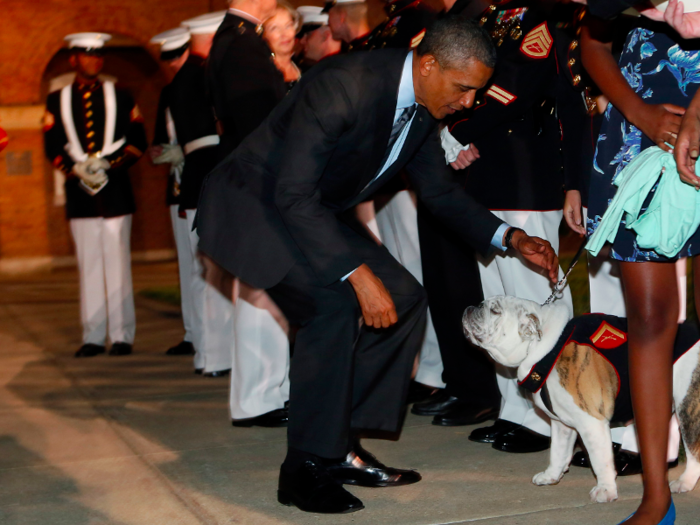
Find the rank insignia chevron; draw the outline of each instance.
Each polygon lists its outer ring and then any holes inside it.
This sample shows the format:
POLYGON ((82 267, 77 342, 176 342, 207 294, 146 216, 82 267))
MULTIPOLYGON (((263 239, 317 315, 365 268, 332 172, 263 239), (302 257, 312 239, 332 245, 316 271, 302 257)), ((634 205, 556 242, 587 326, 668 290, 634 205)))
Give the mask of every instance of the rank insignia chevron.
POLYGON ((500 102, 505 105, 508 105, 518 98, 504 89, 494 84, 489 88, 485 94, 485 96, 488 96, 500 102))
POLYGON ((613 327, 605 321, 603 321, 595 333, 591 336, 591 340, 597 348, 608 349, 612 349, 621 345, 627 341, 627 333, 613 327))
POLYGON ((548 57, 549 54, 552 47, 553 40, 548 30, 547 23, 543 22, 529 32, 523 40, 520 47, 521 52, 527 56, 534 59, 542 59, 548 57))
POLYGON ((416 48, 421 42, 425 36, 426 30, 424 29, 417 34, 413 37, 410 43, 410 49, 416 48))

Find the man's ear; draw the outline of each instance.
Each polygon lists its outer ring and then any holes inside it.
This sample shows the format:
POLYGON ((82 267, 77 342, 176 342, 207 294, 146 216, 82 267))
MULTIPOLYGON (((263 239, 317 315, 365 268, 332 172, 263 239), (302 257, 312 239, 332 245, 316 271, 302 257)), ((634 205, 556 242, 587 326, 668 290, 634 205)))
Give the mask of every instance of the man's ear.
POLYGON ((421 75, 425 77, 429 76, 431 72, 434 68, 438 66, 438 62, 434 56, 427 53, 419 57, 419 62, 421 75))
POLYGON ((522 312, 519 319, 518 333, 523 341, 540 341, 542 337, 542 330, 540 318, 535 314, 522 312))

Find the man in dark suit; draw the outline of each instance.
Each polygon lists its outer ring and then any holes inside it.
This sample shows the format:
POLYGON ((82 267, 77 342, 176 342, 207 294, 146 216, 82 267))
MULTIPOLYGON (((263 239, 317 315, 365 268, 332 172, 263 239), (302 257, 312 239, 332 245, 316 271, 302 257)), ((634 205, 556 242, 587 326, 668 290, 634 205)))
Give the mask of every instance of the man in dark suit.
POLYGON ((358 445, 358 430, 399 431, 414 359, 421 343, 427 300, 420 284, 382 247, 377 245, 353 219, 352 207, 368 198, 403 168, 423 203, 482 252, 510 245, 536 264, 543 266, 556 278, 557 258, 547 243, 503 223, 451 182, 437 132, 437 120, 473 104, 475 92, 486 84, 495 66, 495 52, 486 31, 460 17, 437 21, 416 50, 382 50, 329 58, 313 68, 267 118, 231 155, 218 165, 205 182, 198 210, 199 248, 232 273, 268 292, 292 322, 300 325, 292 362, 288 452, 280 473, 278 501, 307 511, 335 513, 362 509, 362 503, 341 487, 342 483, 373 487, 403 485, 421 480, 417 472, 386 467, 358 445))

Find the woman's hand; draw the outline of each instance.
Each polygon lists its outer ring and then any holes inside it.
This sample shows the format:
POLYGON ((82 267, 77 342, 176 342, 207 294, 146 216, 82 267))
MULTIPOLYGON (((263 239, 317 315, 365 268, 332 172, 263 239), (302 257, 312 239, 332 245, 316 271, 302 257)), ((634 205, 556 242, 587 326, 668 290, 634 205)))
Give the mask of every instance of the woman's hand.
POLYGON ((684 182, 693 186, 697 189, 700 189, 700 180, 695 173, 695 168, 696 162, 700 153, 700 95, 696 94, 688 109, 683 117, 674 152, 674 156, 680 177, 684 182))
POLYGON ((682 37, 686 39, 696 38, 700 37, 700 12, 685 13, 683 4, 677 0, 670 0, 664 12, 660 11, 654 7, 639 10, 641 14, 653 20, 661 22, 665 22, 675 30, 682 37))
POLYGON ((568 226, 575 232, 581 235, 585 235, 586 231, 585 227, 583 225, 583 215, 582 210, 581 195, 578 190, 570 190, 566 192, 564 207, 564 217, 568 226))
POLYGON ((624 116, 638 128, 657 145, 665 151, 670 152, 675 145, 680 129, 682 118, 686 111, 684 108, 671 104, 661 104, 655 105, 643 103, 636 111, 624 116), (670 148, 666 143, 671 144, 670 148))

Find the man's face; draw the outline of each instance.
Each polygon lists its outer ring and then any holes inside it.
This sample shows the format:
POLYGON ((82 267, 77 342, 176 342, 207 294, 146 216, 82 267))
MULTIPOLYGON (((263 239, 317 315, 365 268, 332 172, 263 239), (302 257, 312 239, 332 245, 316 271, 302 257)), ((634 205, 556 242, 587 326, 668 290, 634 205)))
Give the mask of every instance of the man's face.
POLYGON ((484 87, 493 73, 493 69, 476 60, 470 60, 464 69, 443 69, 432 55, 427 54, 419 58, 418 76, 414 70, 414 81, 416 89, 416 98, 419 103, 425 106, 434 118, 441 119, 463 109, 472 107, 476 92, 484 87))
POLYGON ((337 40, 343 40, 344 30, 346 15, 343 9, 338 6, 334 6, 328 13, 329 17, 328 22, 333 38, 337 40))
POLYGON ((326 42, 327 38, 330 38, 330 30, 328 26, 322 26, 305 34, 302 41, 304 52, 304 56, 310 60, 318 61, 325 57, 328 52, 326 42))
POLYGON ((85 78, 96 78, 103 69, 104 59, 101 54, 88 53, 82 52, 77 52, 71 56, 70 61, 73 68, 85 78))

